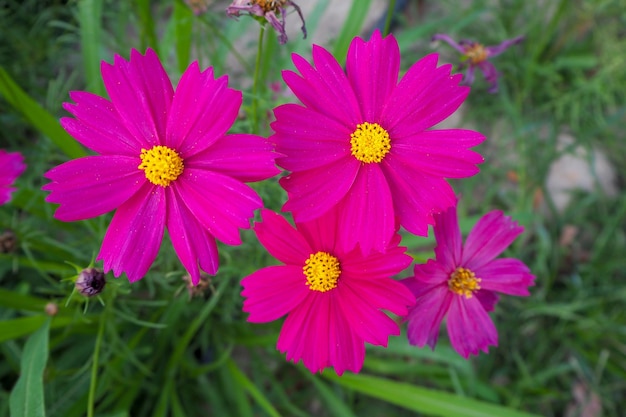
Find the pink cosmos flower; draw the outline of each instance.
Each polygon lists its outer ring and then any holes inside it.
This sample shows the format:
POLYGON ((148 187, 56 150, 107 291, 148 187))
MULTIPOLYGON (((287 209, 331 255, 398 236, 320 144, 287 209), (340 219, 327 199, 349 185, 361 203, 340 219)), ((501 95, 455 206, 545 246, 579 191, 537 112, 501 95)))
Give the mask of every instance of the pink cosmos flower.
POLYGON ((26 167, 23 156, 18 152, 13 152, 9 153, 4 150, 0 149, 0 205, 8 203, 11 199, 11 193, 16 190, 12 185, 19 175, 23 173, 26 167))
POLYGON ((253 16, 263 18, 278 32, 280 44, 284 44, 288 41, 285 28, 285 22, 286 8, 291 5, 298 14, 302 22, 302 27, 303 37, 306 38, 307 34, 305 23, 300 7, 294 2, 290 0, 234 0, 231 5, 227 8, 227 16, 239 17, 241 12, 246 12, 253 16))
POLYGON ((346 370, 357 372, 362 368, 365 352, 364 342, 386 346, 388 335, 399 335, 398 324, 380 310, 384 309, 398 315, 405 315, 414 298, 401 283, 390 278, 408 266, 412 260, 398 244, 400 239, 397 235, 385 254, 375 252, 365 257, 358 248, 348 252, 342 251, 340 227, 344 227, 334 211, 311 222, 296 223, 297 231, 282 217, 268 210, 262 210, 263 223, 256 223, 254 229, 260 241, 272 255, 285 265, 266 267, 242 279, 244 301, 243 310, 250 313, 248 321, 258 323, 274 321, 287 314, 277 344, 278 350, 286 354, 287 360, 300 361, 313 373, 332 366, 339 376, 346 370))
POLYGON ((249 221, 254 211, 262 206, 261 198, 244 182, 263 180, 277 174, 272 146, 262 137, 246 134, 225 135, 236 119, 242 100, 242 93, 227 87, 227 77, 214 78, 212 67, 200 72, 197 62, 192 63, 183 75, 175 91, 155 52, 149 49, 144 56, 133 49, 129 62, 117 55, 113 65, 102 62, 102 76, 111 101, 87 92, 73 92, 69 95, 76 104, 66 103, 64 107, 76 118, 63 118, 60 123, 80 143, 99 154, 67 162, 51 170, 44 175, 53 181, 42 188, 51 192, 46 201, 61 204, 54 216, 61 221, 75 221, 94 217, 117 209, 105 236, 98 258, 104 261, 105 273, 112 269, 116 277, 125 272, 132 283, 144 276, 156 256, 166 227, 176 252, 196 285, 200 280, 199 268, 214 275, 218 267, 217 239, 230 245, 240 244, 239 228, 250 228, 249 221))
POLYGON ((470 89, 458 85, 463 75, 450 75, 451 65, 437 66, 438 55, 432 53, 414 64, 399 82, 400 55, 397 42, 391 34, 383 39, 377 30, 369 42, 355 37, 349 48, 345 72, 329 52, 318 46, 313 47, 313 66, 298 55, 293 55, 294 64, 301 75, 291 71, 283 71, 283 79, 304 105, 288 104, 275 108, 276 121, 271 125, 275 133, 271 138, 283 156, 276 159, 278 164, 292 173, 280 181, 290 197, 282 210, 292 212, 297 222, 309 221, 336 207, 342 216, 341 239, 347 251, 358 243, 365 253, 373 249, 381 252, 390 244, 395 232, 396 216, 404 228, 415 234, 427 236, 428 225, 433 223, 433 214, 455 204, 455 194, 445 178, 461 178, 476 174, 483 157, 469 149, 485 140, 481 133, 464 129, 426 130, 453 114, 468 95, 470 89))
POLYGON ((437 34, 432 37, 433 41, 438 40, 443 40, 463 55, 460 68, 463 68, 467 63, 467 69, 466 74, 463 80, 463 84, 468 85, 473 84, 475 68, 480 69, 486 80, 490 85, 488 93, 497 93, 498 89, 498 80, 499 74, 495 67, 489 60, 491 58, 500 54, 513 45, 519 44, 525 38, 521 36, 506 40, 496 46, 484 46, 480 43, 468 40, 462 40, 458 43, 452 39, 449 35, 443 34, 437 34))
POLYGON ((437 246, 435 250, 436 260, 430 260, 425 264, 415 266, 414 277, 401 281, 413 292, 417 302, 407 315, 408 325, 408 338, 410 343, 421 347, 427 344, 434 349, 442 320, 447 314, 447 329, 452 346, 465 358, 482 350, 487 353, 489 345, 497 346, 497 331, 487 312, 492 311, 498 300, 498 293, 522 296, 529 295, 528 287, 534 284, 535 276, 531 274, 528 267, 519 260, 508 258, 495 259, 523 232, 523 228, 499 211, 492 211, 482 217, 474 227, 463 244, 457 218, 456 207, 452 207, 435 216, 436 225, 434 229, 437 246))

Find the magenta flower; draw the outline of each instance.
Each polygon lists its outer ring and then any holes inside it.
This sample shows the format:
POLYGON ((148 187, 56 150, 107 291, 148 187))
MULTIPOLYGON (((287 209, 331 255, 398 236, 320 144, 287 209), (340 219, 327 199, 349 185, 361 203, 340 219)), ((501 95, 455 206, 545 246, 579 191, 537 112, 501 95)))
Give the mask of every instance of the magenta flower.
POLYGON ((498 79, 499 75, 495 67, 489 60, 491 58, 500 54, 513 45, 518 44, 523 41, 524 37, 522 36, 507 40, 496 46, 490 46, 486 47, 477 42, 466 40, 462 40, 458 43, 453 40, 449 35, 443 34, 437 34, 432 37, 433 41, 438 40, 442 40, 446 42, 463 55, 460 70, 467 64, 468 67, 462 83, 465 85, 471 85, 474 80, 474 74, 476 66, 481 70, 486 80, 490 85, 488 93, 496 93, 498 90, 498 79))
POLYGON ((489 345, 497 346, 497 331, 487 312, 492 311, 498 299, 498 293, 522 296, 529 295, 528 287, 533 285, 535 278, 524 263, 516 259, 507 258, 495 259, 523 232, 523 228, 499 211, 489 212, 478 221, 463 244, 455 207, 450 208, 435 216, 436 224, 434 228, 437 245, 435 249, 436 260, 430 260, 425 264, 415 266, 414 277, 401 281, 413 292, 417 302, 407 315, 408 325, 408 338, 410 343, 421 347, 427 344, 434 349, 442 320, 447 314, 447 329, 452 346, 465 358, 482 350, 487 353, 489 345))
POLYGON ((46 201, 61 204, 54 216, 61 221, 75 221, 95 217, 117 209, 105 236, 97 259, 103 260, 105 273, 112 269, 116 277, 125 272, 132 283, 145 275, 156 256, 166 227, 179 258, 196 284, 200 278, 199 268, 214 275, 218 267, 216 238, 227 244, 240 244, 239 228, 250 228, 249 220, 254 211, 262 206, 261 198, 244 182, 263 180, 277 174, 272 147, 264 138, 247 134, 225 135, 237 117, 242 100, 241 92, 229 89, 226 76, 215 79, 211 68, 201 72, 197 62, 192 63, 183 75, 175 91, 155 52, 149 49, 144 56, 133 49, 129 62, 117 55, 113 65, 102 62, 102 76, 111 101, 87 92, 73 92, 69 95, 76 104, 66 103, 64 107, 76 118, 63 118, 60 123, 80 143, 99 154, 64 163, 44 174, 52 181, 42 189, 52 191, 46 201))
POLYGON ((425 236, 436 212, 443 210, 455 203, 455 194, 445 178, 461 178, 476 174, 483 157, 468 149, 484 141, 483 135, 475 131, 458 129, 426 130, 453 114, 468 95, 470 88, 457 86, 462 76, 450 74, 451 65, 437 67, 438 55, 428 55, 413 65, 399 82, 400 55, 397 42, 393 36, 383 38, 377 30, 368 42, 356 37, 349 47, 345 72, 329 52, 318 46, 313 47, 313 66, 297 55, 293 55, 293 61, 301 76, 291 71, 283 71, 283 79, 304 105, 288 104, 275 108, 276 121, 271 125, 275 133, 270 139, 276 143, 278 152, 285 156, 277 158, 278 164, 292 173, 280 181, 290 197, 282 210, 292 211, 297 222, 311 221, 336 206, 340 210, 342 219, 342 241, 347 251, 359 243, 364 252, 371 250, 383 251, 394 237, 397 216, 403 227, 412 233, 425 236))
POLYGON ((332 366, 339 376, 346 370, 357 372, 362 368, 365 352, 365 342, 386 346, 388 335, 399 335, 399 325, 380 310, 387 310, 397 315, 405 315, 414 298, 402 283, 389 278, 409 266, 411 259, 398 244, 400 239, 397 235, 385 254, 375 253, 364 256, 358 248, 349 252, 342 251, 340 227, 344 227, 334 211, 312 222, 296 223, 297 231, 282 217, 268 210, 262 210, 263 223, 256 223, 254 229, 262 245, 284 265, 266 267, 242 279, 244 301, 243 310, 249 313, 248 321, 258 323, 274 321, 287 314, 278 340, 277 349, 286 354, 287 360, 300 361, 313 373, 332 366))
POLYGON ((13 152, 9 153, 2 149, 0 149, 0 205, 8 203, 11 199, 11 193, 16 190, 12 186, 14 182, 24 171, 26 167, 23 156, 18 152, 13 152))
POLYGON ((285 44, 288 40, 285 29, 285 22, 286 8, 291 5, 298 14, 302 22, 302 27, 303 37, 306 38, 307 34, 305 23, 300 7, 294 2, 290 0, 234 0, 231 5, 227 7, 227 15, 235 17, 239 17, 241 12, 246 12, 253 16, 263 18, 279 33, 279 44, 285 44))

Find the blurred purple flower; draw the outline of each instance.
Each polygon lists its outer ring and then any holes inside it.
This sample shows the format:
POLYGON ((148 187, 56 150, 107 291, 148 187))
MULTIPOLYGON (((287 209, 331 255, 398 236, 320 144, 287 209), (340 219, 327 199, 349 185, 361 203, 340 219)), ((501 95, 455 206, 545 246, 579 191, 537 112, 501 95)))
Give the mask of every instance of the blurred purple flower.
POLYGON ((469 40, 462 40, 457 43, 449 35, 443 34, 437 34, 433 36, 432 41, 441 40, 446 42, 462 54, 460 69, 462 69, 467 63, 468 69, 461 84, 470 85, 474 82, 474 71, 477 66, 482 72, 486 81, 490 84, 489 93, 496 93, 498 90, 498 73, 495 67, 489 60, 492 57, 499 55, 511 46, 519 43, 523 41, 524 37, 520 36, 506 40, 496 46, 484 46, 480 43, 469 40))
POLYGON ((303 24, 301 28, 305 39, 307 35, 304 19, 300 7, 291 0, 234 0, 231 5, 227 8, 227 15, 236 17, 240 16, 240 12, 246 12, 251 15, 266 19, 279 34, 279 43, 284 45, 287 41, 287 36, 285 30, 285 12, 286 7, 291 6, 295 8, 303 24))
POLYGON ((11 193, 16 190, 11 186, 17 178, 22 174, 26 167, 23 156, 18 152, 7 152, 0 148, 0 205, 7 203, 11 200, 11 193))
POLYGON ((415 306, 411 308, 407 317, 408 325, 407 334, 410 344, 422 347, 427 344, 434 350, 442 321, 446 316, 448 334, 452 347, 465 358, 480 351, 488 352, 488 346, 497 346, 498 335, 494 324, 487 313, 493 310, 498 300, 498 293, 520 296, 529 296, 528 287, 534 285, 535 277, 521 260, 510 258, 497 258, 525 229, 500 211, 492 211, 483 216, 473 228, 463 244, 455 206, 450 208, 434 215, 435 223, 434 232, 437 243, 435 250, 436 259, 414 267, 414 276, 402 281, 413 293, 416 298, 415 306))

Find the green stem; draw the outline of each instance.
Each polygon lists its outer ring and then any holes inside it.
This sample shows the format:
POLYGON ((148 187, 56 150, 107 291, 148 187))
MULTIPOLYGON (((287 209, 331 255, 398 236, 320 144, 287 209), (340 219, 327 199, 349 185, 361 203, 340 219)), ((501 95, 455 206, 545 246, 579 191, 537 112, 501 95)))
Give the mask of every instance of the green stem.
POLYGON ((385 36, 389 33, 394 12, 395 12, 395 8, 396 0, 390 0, 386 18, 383 36, 385 36))
POLYGON ((265 25, 261 25, 259 34, 257 55, 256 58, 255 65, 253 82, 252 101, 253 133, 259 134, 258 122, 259 124, 258 105, 258 89, 261 60, 263 48, 263 41, 264 37, 265 25))
POLYGON ((89 391, 88 396, 88 402, 87 417, 94 417, 95 392, 96 393, 98 371, 99 359, 99 355, 102 342, 106 317, 107 308, 100 316, 99 327, 94 351, 91 372, 91 378, 89 391))

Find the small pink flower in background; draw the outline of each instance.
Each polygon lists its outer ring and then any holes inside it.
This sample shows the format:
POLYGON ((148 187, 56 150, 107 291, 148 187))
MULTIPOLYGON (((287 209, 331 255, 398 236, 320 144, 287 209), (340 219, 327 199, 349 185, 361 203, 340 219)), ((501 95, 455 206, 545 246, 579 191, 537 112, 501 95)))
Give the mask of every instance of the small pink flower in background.
POLYGON ((427 130, 452 114, 468 96, 469 88, 458 85, 463 75, 450 75, 451 65, 437 66, 438 54, 428 55, 413 65, 399 82, 400 54, 397 41, 391 35, 383 38, 377 30, 368 42, 356 37, 350 45, 345 72, 328 50, 313 45, 313 66, 300 56, 293 55, 294 65, 301 75, 291 71, 283 71, 284 81, 304 105, 288 104, 275 108, 276 121, 271 124, 275 134, 269 139, 276 143, 276 151, 285 156, 277 157, 278 164, 291 173, 280 181, 290 197, 282 210, 292 211, 296 222, 309 222, 335 207, 340 211, 342 219, 341 239, 347 251, 359 244, 365 254, 372 249, 382 253, 396 233, 396 217, 405 229, 417 235, 428 235, 428 224, 433 224, 433 214, 455 204, 456 197, 446 178, 463 178, 476 174, 483 157, 468 149, 483 142, 484 136, 477 132, 463 129, 427 130))
POLYGON ((463 245, 455 206, 435 216, 436 224, 434 229, 437 246, 435 250, 436 260, 430 260, 425 264, 415 266, 414 277, 401 281, 413 292, 417 302, 407 315, 408 325, 407 335, 410 343, 421 347, 427 344, 434 349, 442 320, 447 316, 447 326, 450 342, 460 355, 466 358, 471 354, 478 354, 479 350, 488 351, 488 346, 496 346, 498 341, 497 331, 487 312, 492 311, 498 300, 498 293, 522 296, 529 295, 528 287, 534 285, 535 276, 531 274, 529 268, 519 260, 510 258, 495 259, 523 232, 523 228, 499 211, 492 211, 482 217, 474 227, 463 245))
POLYGON ((4 150, 0 149, 0 205, 8 203, 11 199, 11 193, 16 190, 12 186, 15 181, 24 171, 26 167, 23 156, 18 152, 7 152, 4 150))
POLYGON ((365 257, 358 248, 347 253, 342 250, 340 227, 344 227, 334 211, 312 222, 297 224, 296 230, 282 217, 268 210, 262 210, 262 223, 256 223, 254 229, 259 240, 268 251, 284 265, 266 267, 242 279, 244 302, 243 311, 250 313, 248 321, 258 323, 271 322, 287 314, 277 344, 278 350, 286 354, 287 360, 300 361, 313 373, 332 366, 339 376, 346 370, 357 372, 362 368, 365 352, 365 342, 386 347, 389 335, 399 335, 399 325, 380 310, 386 310, 400 316, 405 315, 414 298, 404 285, 390 278, 411 264, 411 259, 398 244, 400 240, 398 234, 384 255, 376 252, 365 257))
POLYGON ((245 182, 264 180, 277 174, 272 146, 263 137, 247 134, 226 135, 236 118, 242 101, 242 92, 228 89, 226 76, 215 79, 212 68, 200 72, 197 62, 192 63, 183 75, 175 91, 155 52, 149 48, 144 56, 133 49, 129 62, 116 55, 114 65, 102 63, 102 76, 111 101, 87 92, 73 92, 69 95, 76 104, 66 103, 64 108, 76 118, 63 118, 60 123, 80 143, 99 154, 67 162, 44 174, 51 182, 42 188, 51 192, 46 201, 60 204, 54 217, 63 221, 75 221, 95 217, 117 209, 104 238, 98 259, 103 260, 105 273, 112 269, 116 277, 125 272, 132 283, 145 275, 156 256, 166 227, 176 252, 196 285, 200 279, 200 269, 214 275, 218 268, 218 253, 215 238, 232 245, 240 244, 239 228, 250 228, 250 220, 255 210, 262 207, 261 198, 245 182))
POLYGON ((191 9, 195 15, 200 15, 206 12, 208 9, 213 0, 184 0, 185 2, 191 9))
POLYGON ((290 0, 234 0, 231 5, 226 9, 229 16, 239 17, 241 12, 249 13, 250 15, 266 19, 279 34, 279 44, 285 44, 288 39, 285 30, 285 22, 286 8, 291 5, 297 12, 303 24, 301 28, 305 39, 307 34, 305 23, 300 7, 294 2, 290 0))
POLYGON ((452 39, 449 35, 443 34, 437 34, 432 37, 433 41, 442 40, 446 42, 458 51, 463 55, 461 69, 467 64, 468 67, 462 84, 469 85, 473 84, 475 69, 477 66, 482 72, 486 80, 490 85, 488 93, 496 93, 498 90, 498 79, 499 75, 495 67, 489 60, 491 58, 500 54, 513 45, 518 44, 523 41, 524 37, 522 36, 507 40, 496 46, 490 46, 486 47, 479 43, 467 40, 462 40, 458 43, 452 39))

